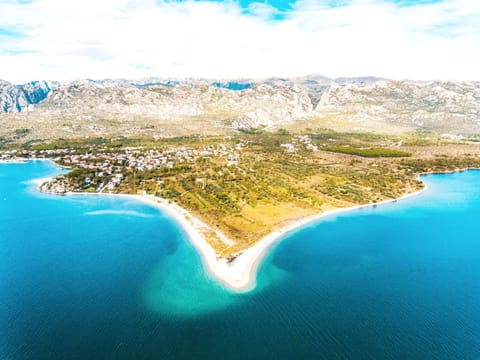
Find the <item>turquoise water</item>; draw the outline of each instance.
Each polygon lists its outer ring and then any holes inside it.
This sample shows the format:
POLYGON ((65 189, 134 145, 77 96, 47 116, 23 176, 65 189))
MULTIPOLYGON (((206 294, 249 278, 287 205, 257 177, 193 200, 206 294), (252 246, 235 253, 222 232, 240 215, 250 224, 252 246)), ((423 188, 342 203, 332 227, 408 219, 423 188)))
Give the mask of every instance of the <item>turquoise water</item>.
POLYGON ((38 193, 30 180, 61 172, 49 162, 31 162, 24 164, 0 164, 0 359, 50 359, 435 359, 480 359, 480 239, 478 235, 480 210, 480 171, 423 177, 430 188, 420 195, 387 205, 363 209, 328 218, 295 232, 276 245, 260 267, 256 290, 240 295, 226 291, 206 274, 199 257, 175 223, 159 210, 130 199, 104 196, 56 196, 38 193))

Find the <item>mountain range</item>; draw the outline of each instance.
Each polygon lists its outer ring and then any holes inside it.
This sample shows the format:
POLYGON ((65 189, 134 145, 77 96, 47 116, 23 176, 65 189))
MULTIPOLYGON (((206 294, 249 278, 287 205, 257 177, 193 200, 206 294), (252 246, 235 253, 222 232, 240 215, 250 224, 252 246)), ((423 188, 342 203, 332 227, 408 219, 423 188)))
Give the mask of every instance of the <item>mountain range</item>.
POLYGON ((456 136, 480 136, 480 82, 450 81, 400 81, 371 77, 330 79, 319 74, 296 78, 242 79, 223 80, 183 78, 148 78, 136 80, 82 80, 64 83, 58 82, 36 81, 21 85, 15 85, 0 80, 0 121, 11 130, 17 126, 35 131, 37 127, 47 123, 56 136, 87 136, 107 133, 150 134, 157 136, 173 136, 193 134, 223 134, 238 130, 249 130, 258 128, 273 129, 281 127, 339 128, 343 130, 388 132, 407 131, 431 132, 456 136))

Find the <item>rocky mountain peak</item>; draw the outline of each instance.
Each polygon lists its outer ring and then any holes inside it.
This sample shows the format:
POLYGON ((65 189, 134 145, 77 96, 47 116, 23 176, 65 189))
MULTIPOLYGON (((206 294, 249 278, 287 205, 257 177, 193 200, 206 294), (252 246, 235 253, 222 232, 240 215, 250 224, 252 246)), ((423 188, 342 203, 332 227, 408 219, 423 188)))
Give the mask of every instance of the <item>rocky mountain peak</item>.
POLYGON ((49 85, 46 81, 35 81, 22 85, 14 85, 6 81, 0 80, 0 111, 5 112, 21 112, 27 110, 31 110, 33 106, 41 102, 47 97, 51 89, 49 85))

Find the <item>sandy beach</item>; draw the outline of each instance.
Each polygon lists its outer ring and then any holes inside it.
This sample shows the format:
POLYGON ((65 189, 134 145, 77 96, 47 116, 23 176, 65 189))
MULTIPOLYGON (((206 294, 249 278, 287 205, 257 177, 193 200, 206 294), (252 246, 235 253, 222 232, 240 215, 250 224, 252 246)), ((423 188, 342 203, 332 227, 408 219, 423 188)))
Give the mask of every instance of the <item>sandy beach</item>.
MULTIPOLYGON (((181 225, 191 242, 201 255, 204 264, 211 276, 232 291, 245 292, 255 288, 257 269, 273 244, 280 240, 288 234, 308 224, 318 221, 322 218, 358 209, 376 206, 397 201, 418 194, 427 189, 425 188, 416 192, 407 194, 397 199, 386 200, 378 203, 361 205, 327 211, 293 222, 267 235, 254 245, 243 251, 233 262, 228 263, 227 259, 218 256, 214 249, 210 246, 202 234, 202 230, 212 230, 210 227, 181 207, 164 199, 151 195, 108 194, 104 193, 67 193, 67 195, 112 196, 128 198, 143 202, 161 209, 171 216, 175 221, 181 225)), ((32 182, 38 187, 51 178, 34 179, 32 182)))
POLYGON ((201 233, 202 228, 210 229, 206 224, 194 217, 191 213, 177 205, 160 198, 150 195, 114 195, 133 198, 160 208, 169 214, 181 225, 188 235, 191 242, 201 254, 204 264, 212 276, 230 290, 242 292, 248 291, 254 289, 256 284, 256 275, 259 266, 273 244, 280 240, 293 231, 326 217, 358 209, 371 207, 394 202, 416 195, 426 190, 427 186, 416 192, 407 194, 397 199, 386 200, 375 204, 369 204, 337 209, 320 213, 291 223, 267 235, 254 245, 241 253, 233 262, 228 263, 226 259, 217 256, 216 252, 207 242, 201 233))
MULTIPOLYGON (((397 199, 386 200, 375 204, 369 204, 337 209, 320 213, 291 223, 278 230, 271 233, 263 238, 253 246, 244 251, 229 265, 225 259, 217 257, 215 252, 191 223, 185 218, 184 214, 189 212, 175 205, 165 204, 161 202, 157 204, 172 214, 175 218, 185 229, 194 245, 200 252, 205 264, 211 275, 222 283, 228 288, 235 291, 247 291, 255 288, 257 271, 260 264, 268 252, 272 245, 283 238, 288 234, 308 224, 316 222, 323 218, 334 215, 358 209, 371 207, 394 202, 409 197, 414 196, 426 190, 426 185, 425 188, 416 192, 407 194, 397 199)), ((137 197, 141 200, 146 200, 145 197, 137 197)), ((153 204, 156 200, 148 200, 153 204)), ((199 220, 195 220, 202 224, 199 220)))

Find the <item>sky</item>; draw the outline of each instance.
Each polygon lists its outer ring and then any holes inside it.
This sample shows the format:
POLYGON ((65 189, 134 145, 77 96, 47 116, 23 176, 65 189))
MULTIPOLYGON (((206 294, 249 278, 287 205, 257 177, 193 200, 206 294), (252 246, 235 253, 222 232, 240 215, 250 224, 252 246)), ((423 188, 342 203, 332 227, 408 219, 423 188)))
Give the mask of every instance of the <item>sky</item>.
POLYGON ((263 1, 241 0, 213 1, 199 0, 0 0, 0 78, 17 84, 39 79, 65 81, 83 78, 91 79, 161 77, 241 78, 290 77, 315 73, 330 77, 375 76, 396 79, 431 80, 480 80, 480 0, 267 0, 263 1))

